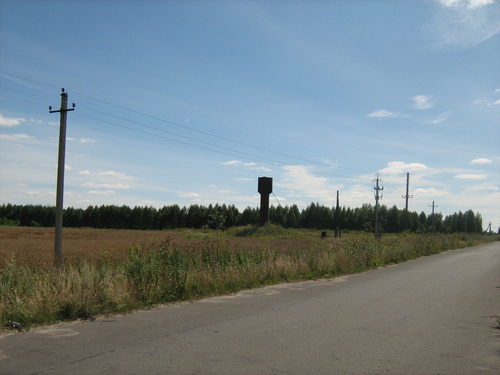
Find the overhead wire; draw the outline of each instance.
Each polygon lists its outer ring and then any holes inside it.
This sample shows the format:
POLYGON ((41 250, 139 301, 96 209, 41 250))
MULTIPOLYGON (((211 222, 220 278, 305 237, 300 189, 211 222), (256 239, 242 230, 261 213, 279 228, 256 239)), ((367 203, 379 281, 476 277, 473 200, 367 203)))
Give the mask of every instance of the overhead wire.
MULTIPOLYGON (((290 168, 306 170, 317 174, 355 180, 365 180, 358 177, 344 175, 316 169, 310 167, 293 165, 248 153, 182 135, 122 117, 118 116, 81 105, 78 107, 120 120, 125 121, 160 132, 221 149, 226 151, 215 150, 209 147, 200 146, 147 132, 93 117, 80 114, 77 115, 130 130, 176 142, 209 150, 254 161, 267 163, 273 165, 281 165, 290 168)), ((282 153, 241 142, 180 124, 125 107, 112 103, 81 93, 74 91, 70 91, 75 94, 111 106, 158 121, 162 122, 212 137, 277 155, 318 165, 322 165, 331 168, 368 173, 370 172, 337 166, 282 153)), ((27 78, 3 72, 1 74, 34 83, 51 87, 58 87, 53 85, 27 78)), ((25 94, 44 98, 50 100, 52 98, 23 91, 0 86, 5 89, 25 94)), ((22 99, 1 95, 1 96, 16 100, 27 102, 39 105, 44 105, 37 103, 22 99)))
POLYGON ((308 168, 304 166, 290 165, 281 161, 265 158, 251 154, 210 143, 194 139, 166 131, 130 120, 127 121, 155 130, 193 141, 210 146, 219 148, 220 150, 200 145, 195 144, 180 140, 160 135, 120 124, 90 116, 75 112, 74 115, 85 118, 137 132, 151 136, 191 146, 215 152, 256 162, 263 163, 274 166, 278 165, 293 169, 308 171, 311 171, 317 174, 322 175, 338 177, 346 179, 365 180, 356 177, 339 175, 326 171, 308 168))
MULTIPOLYGON (((90 96, 86 94, 71 90, 72 93, 110 106, 158 121, 162 122, 195 132, 219 139, 255 149, 293 159, 337 169, 365 173, 372 173, 372 172, 356 169, 332 165, 332 164, 308 159, 271 150, 261 147, 242 142, 229 138, 217 135, 212 133, 197 129, 168 120, 142 112, 90 96)), ((30 82, 55 88, 57 86, 31 79, 5 72, 0 72, 2 74, 30 82)), ((93 108, 86 108, 109 116, 117 117, 116 116, 92 109, 93 108)), ((80 104, 79 107, 83 108, 80 104)))
MULTIPOLYGON (((301 229, 305 231, 308 235, 314 236, 314 234, 301 226, 298 222, 296 225, 301 229)), ((283 207, 274 193, 273 191, 272 193, 273 195, 278 204, 278 206, 284 209, 283 207)))
MULTIPOLYGON (((185 141, 164 136, 147 131, 142 130, 76 112, 75 115, 110 125, 119 127, 147 135, 214 152, 274 166, 278 165, 286 168, 306 171, 319 175, 330 176, 357 181, 365 181, 367 179, 353 176, 348 176, 327 171, 308 166, 292 165, 289 163, 259 156, 249 153, 197 139, 139 122, 82 105, 78 105, 78 108, 91 111, 155 131, 171 135, 188 141, 185 141), (200 144, 189 143, 191 142, 196 142, 200 144)), ((364 171, 357 169, 342 167, 283 153, 242 142, 184 125, 142 112, 119 105, 78 92, 71 90, 72 93, 107 105, 157 121, 228 142, 288 158, 326 167, 364 173, 368 174, 373 172, 364 171)), ((60 88, 57 86, 53 85, 28 78, 19 76, 4 72, 0 72, 0 74, 33 83, 53 88, 60 88)), ((53 98, 47 96, 3 86, 0 86, 0 88, 9 91, 45 99, 52 100, 53 98)), ((9 99, 42 106, 46 106, 46 104, 37 102, 31 100, 0 94, 0 96, 9 99)), ((394 187, 394 184, 384 184, 388 186, 394 187)), ((275 195, 275 199, 279 202, 275 195)))
MULTIPOLYGON (((235 157, 242 158, 256 162, 268 164, 274 166, 278 165, 287 167, 288 168, 314 172, 315 174, 338 177, 347 179, 364 180, 356 177, 340 175, 325 171, 309 168, 304 166, 290 165, 281 161, 274 160, 258 156, 229 148, 211 143, 184 136, 171 132, 134 121, 122 118, 109 114, 106 115, 113 117, 165 133, 214 147, 216 147, 226 151, 217 150, 209 147, 202 146, 187 142, 163 136, 146 131, 140 130, 113 122, 86 115, 79 113, 74 113, 74 115, 85 118, 130 130, 140 133, 191 146, 235 157)), ((15 100, 43 106, 46 104, 31 101, 24 99, 17 98, 0 94, 0 96, 15 100)), ((79 108, 85 108, 87 107, 79 106, 79 108)))

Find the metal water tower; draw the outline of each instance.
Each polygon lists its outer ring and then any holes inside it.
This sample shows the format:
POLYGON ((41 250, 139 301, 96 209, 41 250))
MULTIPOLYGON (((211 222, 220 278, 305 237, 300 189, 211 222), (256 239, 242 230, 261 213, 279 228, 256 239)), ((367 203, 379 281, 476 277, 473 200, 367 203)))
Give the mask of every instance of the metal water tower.
POLYGON ((260 206, 260 225, 265 225, 269 220, 269 196, 272 192, 272 178, 268 177, 259 177, 258 182, 258 191, 261 195, 260 206))

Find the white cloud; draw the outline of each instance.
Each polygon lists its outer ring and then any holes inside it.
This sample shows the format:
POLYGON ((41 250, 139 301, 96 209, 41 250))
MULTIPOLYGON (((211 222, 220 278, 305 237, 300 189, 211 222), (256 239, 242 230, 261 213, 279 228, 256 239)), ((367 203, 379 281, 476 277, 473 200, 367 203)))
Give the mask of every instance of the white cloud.
POLYGON ((338 186, 330 185, 328 178, 315 176, 309 167, 298 165, 290 165, 281 167, 285 172, 283 177, 280 182, 276 185, 280 187, 282 194, 286 192, 289 197, 297 197, 320 200, 326 204, 332 204, 336 198, 336 190, 338 190, 340 185, 338 186))
POLYGON ((494 102, 488 103, 489 106, 494 105, 500 105, 500 99, 498 100, 497 100, 494 102))
POLYGON ((422 95, 418 95, 413 97, 412 96, 413 103, 414 101, 413 108, 416 109, 420 110, 432 108, 434 106, 434 102, 431 101, 432 97, 433 96, 422 95))
POLYGON ((236 181, 253 181, 256 179, 248 178, 235 178, 236 181))
POLYGON ((111 171, 107 171, 99 173, 99 175, 104 176, 110 176, 115 178, 124 179, 135 179, 135 177, 127 175, 127 174, 121 172, 111 171))
POLYGON ((492 163, 492 160, 487 158, 478 158, 473 160, 469 163, 476 164, 487 164, 492 163))
POLYGON ((401 113, 394 112, 383 109, 384 110, 380 110, 372 112, 366 115, 366 117, 379 118, 379 119, 384 118, 401 118, 408 117, 408 115, 401 113))
POLYGON ((496 35, 500 30, 500 20, 498 7, 494 6, 495 0, 434 0, 443 6, 436 14, 432 23, 427 26, 427 30, 429 31, 432 38, 436 40, 438 46, 449 46, 466 48, 474 46, 496 35))
POLYGON ((193 192, 185 192, 187 193, 179 194, 178 197, 185 198, 198 198, 201 196, 197 193, 193 192))
POLYGON ((240 165, 242 162, 238 160, 230 160, 232 161, 225 162, 220 165, 240 165))
POLYGON ((26 121, 26 119, 22 118, 15 118, 3 117, 2 113, 1 115, 0 113, 0 126, 3 127, 12 127, 20 125, 21 123, 26 121))
POLYGON ((115 194, 115 191, 111 190, 106 190, 104 191, 88 191, 87 194, 100 195, 106 196, 110 195, 115 194))
POLYGON ((79 143, 84 143, 82 144, 89 143, 96 143, 97 141, 93 139, 89 138, 80 138, 79 141, 79 143))
POLYGON ((453 111, 447 111, 440 114, 433 120, 428 121, 424 121, 423 123, 430 124, 437 124, 445 121, 451 116, 452 112, 453 111))
POLYGON ((492 4, 496 1, 494 0, 437 0, 437 2, 446 7, 456 7, 465 6, 470 9, 473 9, 481 7, 487 5, 492 4))
POLYGON ((433 197, 444 196, 448 194, 447 190, 442 190, 434 188, 418 188, 414 190, 414 192, 415 196, 424 197, 433 197))
POLYGON ((91 188, 95 188, 114 189, 128 189, 132 188, 128 185, 120 184, 111 184, 105 183, 99 184, 91 182, 88 182, 81 185, 82 187, 91 188))
POLYGON ((470 188, 470 190, 487 191, 496 191, 500 190, 500 188, 497 186, 490 185, 484 186, 485 185, 481 185, 479 186, 475 186, 470 188))
POLYGON ((80 175, 89 175, 91 174, 90 171, 87 170, 83 170, 77 173, 80 175))
POLYGON ((35 137, 25 134, 0 134, 0 139, 9 140, 23 140, 32 139, 35 137))
POLYGON ((271 172, 272 170, 266 167, 253 167, 249 169, 254 170, 261 170, 265 172, 271 172))
POLYGON ((458 174, 454 176, 455 178, 467 180, 482 180, 487 178, 487 175, 483 174, 473 174, 461 173, 463 174, 458 174))
POLYGON ((420 163, 407 163, 400 161, 394 161, 387 163, 387 167, 380 171, 381 174, 401 174, 409 172, 423 172, 427 170, 427 165, 420 163))

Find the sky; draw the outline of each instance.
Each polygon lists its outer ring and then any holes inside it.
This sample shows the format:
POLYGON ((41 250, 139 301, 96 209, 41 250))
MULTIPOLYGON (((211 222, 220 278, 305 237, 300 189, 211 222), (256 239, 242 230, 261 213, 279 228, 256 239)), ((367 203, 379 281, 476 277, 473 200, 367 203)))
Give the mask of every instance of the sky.
POLYGON ((200 1, 96 1, 0 0, 0 203, 55 205, 59 120, 59 113, 49 113, 49 106, 59 110, 61 87, 65 89, 76 110, 67 113, 64 206, 115 205, 141 206, 233 204, 240 209, 259 206, 258 177, 273 177, 272 205, 307 207, 312 202, 334 207, 339 190, 340 205, 353 208, 375 203, 374 178, 379 174, 383 205, 405 208, 406 177, 409 172, 409 211, 431 213, 433 201, 437 212, 446 215, 471 209, 482 214, 484 230, 490 222, 495 232, 500 226, 500 4, 494 0, 236 1, 200 1))

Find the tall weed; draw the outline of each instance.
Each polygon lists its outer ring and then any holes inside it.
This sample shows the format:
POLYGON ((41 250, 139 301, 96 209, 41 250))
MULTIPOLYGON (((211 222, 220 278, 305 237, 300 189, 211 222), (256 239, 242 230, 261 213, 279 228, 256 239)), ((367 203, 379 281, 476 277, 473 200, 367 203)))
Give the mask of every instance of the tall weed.
MULTIPOLYGON (((408 260, 424 255, 430 255, 445 250, 469 246, 497 239, 489 236, 441 235, 419 235, 407 233, 403 235, 388 235, 379 240, 363 234, 337 239, 322 240, 318 238, 289 247, 265 247, 250 250, 231 249, 225 239, 208 240, 202 248, 180 248, 167 240, 148 249, 144 249, 138 246, 131 248, 125 261, 120 261, 104 256, 93 262, 83 259, 57 268, 51 265, 24 263, 12 258, 0 268, 0 322, 3 327, 13 320, 25 326, 54 322, 67 319, 86 319, 98 314, 120 312, 160 303, 198 298, 209 295, 222 294, 278 282, 320 278, 359 272, 376 267, 408 260)), ((266 230, 276 230, 272 226, 266 230)))

